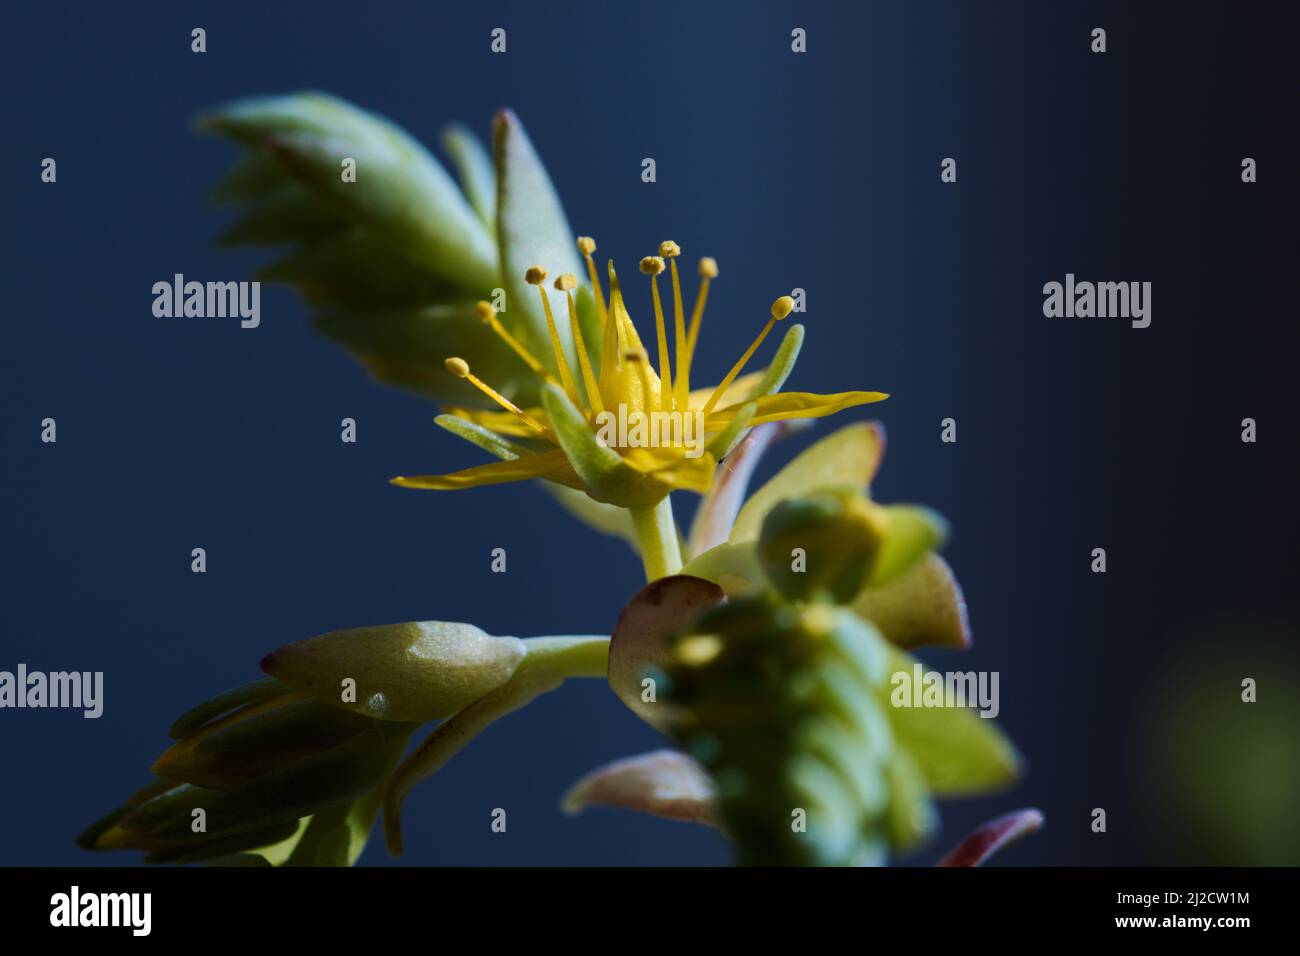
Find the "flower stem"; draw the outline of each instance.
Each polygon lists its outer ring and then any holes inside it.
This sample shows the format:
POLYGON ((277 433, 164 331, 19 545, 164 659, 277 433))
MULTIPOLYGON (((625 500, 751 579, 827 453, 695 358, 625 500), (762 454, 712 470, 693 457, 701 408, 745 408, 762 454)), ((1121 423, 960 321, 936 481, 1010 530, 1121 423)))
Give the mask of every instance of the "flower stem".
POLYGON ((670 498, 666 496, 653 506, 642 506, 629 508, 633 521, 642 556, 648 583, 679 572, 682 566, 680 544, 674 519, 670 498))

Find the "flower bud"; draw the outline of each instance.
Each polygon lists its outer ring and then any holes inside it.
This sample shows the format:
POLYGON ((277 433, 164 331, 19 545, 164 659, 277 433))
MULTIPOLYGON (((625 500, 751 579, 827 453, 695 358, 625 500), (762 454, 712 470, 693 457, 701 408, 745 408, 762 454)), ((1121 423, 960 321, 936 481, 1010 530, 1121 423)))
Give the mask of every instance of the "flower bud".
POLYGON ((900 576, 943 540, 946 529, 942 518, 927 509, 908 505, 881 506, 852 489, 826 489, 803 497, 786 499, 773 508, 764 520, 757 550, 771 584, 791 600, 827 600, 842 604, 851 602, 864 588, 880 586, 900 576))
POLYGON ((526 652, 522 641, 513 637, 494 637, 469 624, 431 621, 367 627, 336 631, 290 644, 266 656, 261 663, 264 672, 326 704, 387 721, 424 722, 447 717, 508 681, 526 652))
POLYGON ((837 603, 847 603, 862 589, 880 552, 885 531, 879 513, 864 496, 848 490, 827 490, 803 497, 787 499, 775 506, 764 521, 759 541, 758 553, 769 580, 785 596, 794 600, 829 599, 837 603))

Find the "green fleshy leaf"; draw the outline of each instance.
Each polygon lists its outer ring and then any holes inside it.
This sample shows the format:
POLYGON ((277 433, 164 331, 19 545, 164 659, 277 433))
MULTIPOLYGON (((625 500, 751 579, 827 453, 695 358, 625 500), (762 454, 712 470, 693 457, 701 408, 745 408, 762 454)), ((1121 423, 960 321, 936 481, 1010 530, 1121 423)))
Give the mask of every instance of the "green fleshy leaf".
POLYGON ((496 183, 491 158, 477 137, 465 127, 453 124, 442 132, 442 145, 451 157, 456 167, 462 188, 468 201, 490 233, 495 237, 496 227, 496 183))
POLYGON ((443 169, 426 153, 409 150, 395 153, 387 149, 365 146, 342 139, 300 135, 277 135, 267 144, 277 158, 300 180, 388 242, 394 255, 403 256, 481 297, 489 297, 499 274, 491 239, 443 169), (355 182, 344 182, 339 174, 344 159, 354 159, 358 171, 355 182))
POLYGON ((269 156, 260 151, 249 151, 240 156, 212 190, 210 200, 219 205, 251 203, 264 199, 281 188, 296 185, 281 166, 269 156))
POLYGON ((929 789, 938 797, 982 794, 1007 786, 1018 777, 1021 759, 1014 747, 990 719, 980 717, 976 711, 963 707, 912 707, 892 706, 891 695, 895 693, 893 674, 905 673, 911 682, 915 657, 891 647, 888 670, 891 678, 878 692, 883 706, 887 710, 898 746, 908 751, 924 775, 929 789))
POLYGON ((371 723, 367 717, 328 705, 316 699, 295 694, 287 689, 280 696, 250 704, 209 723, 177 741, 160 756, 153 766, 153 772, 162 778, 214 789, 230 789, 295 759, 339 745, 357 735, 368 731, 371 723))
POLYGON ((512 637, 492 637, 471 624, 433 621, 364 627, 331 632, 291 644, 267 655, 262 662, 263 670, 290 686, 310 694, 322 702, 384 720, 421 722, 446 717, 509 680, 526 652, 522 641, 512 637), (342 684, 347 678, 355 681, 355 702, 342 701, 342 684))
POLYGON ((964 598, 952 571, 942 557, 930 552, 914 567, 885 585, 863 589, 851 603, 855 612, 874 623, 891 643, 906 649, 928 644, 953 648, 963 648, 970 645, 970 633, 964 598))
POLYGON ((222 106, 198 118, 199 126, 272 153, 295 178, 391 243, 393 254, 406 257, 484 296, 495 286, 498 270, 495 244, 450 177, 424 147, 391 122, 334 97, 316 93, 247 98, 222 106), (341 173, 345 157, 357 161, 356 182, 344 182, 341 173))
POLYGON ((866 489, 877 471, 884 447, 884 432, 878 423, 855 423, 842 428, 815 443, 798 456, 750 497, 738 515, 730 537, 731 542, 741 542, 756 539, 767 514, 780 501, 826 488, 844 486, 866 489))
POLYGON ((97 839, 97 849, 138 848, 161 854, 188 849, 199 850, 211 841, 266 828, 311 815, 333 804, 349 802, 376 785, 396 764, 415 725, 373 721, 370 733, 358 735, 341 745, 288 764, 275 771, 261 775, 234 790, 214 790, 184 784, 135 807, 97 839), (196 808, 205 811, 207 833, 195 834, 192 828, 196 808))
POLYGON ((867 582, 868 587, 884 585, 896 579, 915 566, 925 555, 941 545, 947 534, 947 523, 940 515, 928 508, 911 505, 892 505, 883 507, 875 506, 872 511, 884 517, 884 529, 879 552, 867 582))
POLYGON ((911 848, 928 836, 937 826, 937 814, 930 797, 924 774, 908 752, 900 747, 886 770, 890 795, 885 820, 892 844, 901 849, 911 848))
POLYGON ((485 397, 466 382, 445 370, 445 359, 454 355, 466 360, 474 372, 507 397, 522 405, 535 405, 538 379, 514 353, 500 347, 500 342, 478 318, 471 303, 464 304, 382 308, 331 308, 318 316, 316 323, 321 332, 344 346, 378 378, 444 402, 478 407, 487 403, 485 397))
MULTIPOLYGON (((534 354, 547 364, 554 364, 544 313, 537 290, 524 281, 525 272, 535 264, 548 270, 550 281, 564 273, 574 274, 581 289, 585 283, 585 274, 577 254, 574 237, 554 187, 521 122, 510 110, 503 110, 495 117, 493 131, 494 160, 497 177, 497 234, 501 272, 508 296, 507 311, 515 328, 522 332, 534 354)), ((549 282, 539 286, 548 296, 561 342, 572 366, 575 360, 564 294, 552 288, 549 282)))
POLYGON ((718 585, 732 598, 752 593, 756 590, 767 586, 767 579, 757 555, 755 542, 748 541, 740 543, 724 543, 695 556, 682 568, 682 574, 703 578, 718 585))
POLYGON ((248 207, 247 211, 219 234, 217 244, 223 247, 235 247, 249 245, 289 243, 303 236, 317 237, 348 229, 350 219, 331 206, 322 204, 310 191, 296 183, 288 182, 248 207))
POLYGON ((270 678, 265 678, 222 693, 189 710, 176 719, 169 731, 171 739, 180 739, 193 733, 206 724, 239 707, 262 701, 284 692, 286 686, 270 678))
POLYGON ((218 862, 227 857, 255 855, 258 848, 277 844, 294 836, 299 831, 299 823, 294 819, 265 828, 233 834, 196 845, 184 845, 161 850, 148 854, 143 861, 148 864, 169 863, 179 865, 202 862, 208 862, 212 865, 230 865, 218 862))
POLYGON ((382 796, 382 788, 378 786, 352 803, 328 808, 313 816, 305 831, 283 865, 287 866, 344 867, 353 865, 363 852, 375 823, 382 796))
MULTIPOLYGON (((464 296, 452 284, 402 258, 390 255, 385 244, 363 228, 350 227, 303 240, 274 262, 258 270, 255 277, 262 281, 286 283, 296 287, 306 300, 316 303, 347 303, 363 313, 376 307, 401 305, 417 307, 430 303, 453 301, 464 296)), ((445 340, 440 344, 450 350, 455 344, 445 340)))

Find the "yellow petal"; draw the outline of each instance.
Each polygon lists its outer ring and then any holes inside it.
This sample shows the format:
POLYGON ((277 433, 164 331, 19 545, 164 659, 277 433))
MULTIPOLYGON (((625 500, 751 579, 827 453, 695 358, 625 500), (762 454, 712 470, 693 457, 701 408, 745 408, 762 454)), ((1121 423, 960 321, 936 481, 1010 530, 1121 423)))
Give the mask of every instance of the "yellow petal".
POLYGON ((640 447, 623 450, 622 454, 624 463, 641 473, 652 477, 662 484, 703 494, 709 489, 717 463, 707 452, 695 458, 686 457, 686 448, 678 446, 667 447, 640 447))
MULTIPOLYGON (((723 394, 717 404, 723 407, 738 404, 743 404, 744 400, 763 377, 765 371, 758 371, 738 377, 723 394)), ((692 390, 689 395, 689 408, 693 410, 702 409, 707 402, 713 391, 713 387, 692 390)))
MULTIPOLYGON (((826 395, 813 393, 788 392, 765 396, 755 399, 757 410, 750 426, 787 419, 815 418, 828 416, 848 408, 880 401, 888 397, 886 393, 854 391, 826 395)), ((715 410, 706 421, 706 431, 716 431, 732 418, 747 403, 741 402, 728 407, 715 410)))
POLYGON ((555 450, 506 461, 493 462, 446 475, 401 476, 391 479, 391 483, 403 487, 438 490, 452 490, 538 478, 543 478, 578 488, 582 487, 567 458, 561 450, 555 450))
MULTIPOLYGON (((541 437, 518 416, 506 411, 446 406, 447 413, 482 426, 500 435, 516 437, 524 437, 537 439, 541 437)), ((530 417, 545 426, 549 424, 543 409, 536 407, 522 410, 530 417)))

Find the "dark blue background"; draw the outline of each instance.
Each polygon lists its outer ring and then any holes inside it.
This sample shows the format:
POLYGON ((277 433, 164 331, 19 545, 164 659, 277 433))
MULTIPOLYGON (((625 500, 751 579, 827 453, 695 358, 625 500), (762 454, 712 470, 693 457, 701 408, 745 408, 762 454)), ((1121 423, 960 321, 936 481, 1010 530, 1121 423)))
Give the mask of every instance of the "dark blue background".
MULTIPOLYGON (((933 504, 955 525, 947 553, 967 591, 977 643, 967 655, 928 654, 932 663, 1001 672, 1002 724, 1029 758, 1030 775, 1009 794, 943 804, 943 832, 917 860, 926 862, 980 820, 1020 805, 1041 806, 1048 829, 1002 856, 1005 863, 1201 862, 1166 826, 1171 807, 1149 799, 1161 772, 1141 745, 1158 687, 1207 640, 1229 660, 1221 693, 1232 699, 1242 674, 1261 679, 1261 708, 1296 689, 1264 660, 1293 660, 1296 626, 1294 153, 1282 150, 1297 88, 1280 5, 1087 4, 1070 13, 1047 4, 665 3, 372 3, 28 5, 4 13, 6 247, 0 452, 4 523, 1 668, 104 670, 107 711, 97 722, 73 712, 1 711, 0 863, 130 862, 74 849, 73 834, 143 780, 173 716, 203 697, 256 676, 261 653, 333 628, 414 619, 470 620, 497 634, 607 632, 642 572, 623 544, 577 527, 537 489, 522 485, 445 495, 390 488, 390 475, 468 467, 483 456, 434 427, 429 403, 374 383, 341 351, 309 331, 302 304, 285 289, 263 287, 262 324, 153 318, 151 284, 179 272, 196 279, 245 279, 264 256, 213 250, 222 217, 203 197, 235 152, 188 129, 197 109, 242 94, 324 88, 388 115, 428 143, 454 118, 486 134, 493 109, 513 106, 548 164, 573 225, 626 265, 667 237, 721 262, 697 366, 702 380, 722 374, 782 292, 807 289, 809 337, 792 388, 885 390, 890 448, 876 496, 933 504), (1041 285, 1070 271, 1082 278, 1153 281, 1153 324, 1043 318, 1041 285), (1259 160, 1260 183, 1242 185, 1238 165, 1247 154, 1259 160), (1108 28, 1110 52, 1088 53, 1091 27, 1108 28), (508 28, 509 54, 488 53, 493 27, 508 28), (508 548, 509 574, 489 574, 489 552, 508 548), (1239 442, 1240 419, 1259 419, 1259 444, 1239 442), (359 444, 339 443, 341 417, 359 421, 359 444), (959 184, 940 184, 939 161, 958 158, 959 184), (1091 834, 1089 811, 1107 807, 1111 832, 1091 834), (939 421, 956 417, 960 442, 940 444, 939 421), (1095 546, 1108 548, 1110 572, 1088 573, 1095 546), (44 156, 58 159, 58 184, 38 182, 44 156), (808 54, 790 53, 791 27, 808 30, 808 54), (191 27, 207 28, 208 53, 189 52, 191 27), (189 573, 194 546, 208 549, 208 574, 189 573), (43 417, 58 419, 58 444, 38 440, 43 417), (642 157, 657 159, 658 183, 639 182, 642 157), (1238 643, 1242 621, 1263 637, 1238 643)), ((606 810, 566 819, 555 807, 564 787, 598 762, 657 746, 657 738, 596 681, 574 682, 487 733, 409 801, 405 863, 722 863, 728 849, 711 831, 606 810), (488 812, 509 808, 509 834, 490 834, 488 812)), ((773 453, 762 478, 812 438, 806 435, 773 453)), ((1174 709, 1203 706, 1174 687, 1174 709)), ((363 861, 387 861, 377 840, 363 861)))

